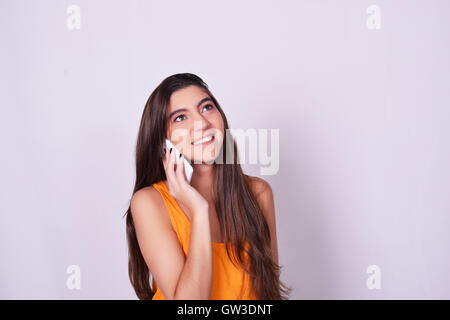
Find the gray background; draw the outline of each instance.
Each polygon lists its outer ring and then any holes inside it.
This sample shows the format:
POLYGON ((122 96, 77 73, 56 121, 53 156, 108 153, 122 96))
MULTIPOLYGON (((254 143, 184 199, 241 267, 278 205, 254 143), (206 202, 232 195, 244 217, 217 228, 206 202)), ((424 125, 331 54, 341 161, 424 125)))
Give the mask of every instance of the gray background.
MULTIPOLYGON (((280 170, 275 176, 262 176, 274 189, 282 280, 294 288, 291 299, 375 299, 450 298, 449 171, 450 35, 450 1, 220 1, 4 1, 0 2, 0 144, 0 298, 38 299, 137 299, 128 280, 124 214, 134 185, 134 148, 141 114, 149 94, 165 77, 178 72, 194 72, 205 80, 223 107, 232 128, 280 129, 280 170), (381 290, 368 290, 366 268, 373 263, 381 268, 381 290), (81 290, 68 290, 66 268, 73 264, 81 267, 81 290), (81 30, 68 30, 66 7, 74 4, 81 8, 81 30), (381 30, 370 30, 366 25, 368 7, 374 3, 381 8, 381 30)), ((243 165, 246 173, 259 176, 259 165, 243 165)))

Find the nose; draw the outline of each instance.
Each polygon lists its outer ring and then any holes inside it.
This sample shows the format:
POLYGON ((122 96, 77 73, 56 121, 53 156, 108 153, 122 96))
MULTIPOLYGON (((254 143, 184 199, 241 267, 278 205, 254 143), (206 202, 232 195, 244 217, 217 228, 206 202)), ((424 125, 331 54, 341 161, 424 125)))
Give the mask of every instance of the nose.
POLYGON ((203 132, 210 128, 211 124, 203 115, 199 114, 197 114, 194 118, 194 128, 193 130, 194 136, 198 135, 198 137, 202 137, 203 132))

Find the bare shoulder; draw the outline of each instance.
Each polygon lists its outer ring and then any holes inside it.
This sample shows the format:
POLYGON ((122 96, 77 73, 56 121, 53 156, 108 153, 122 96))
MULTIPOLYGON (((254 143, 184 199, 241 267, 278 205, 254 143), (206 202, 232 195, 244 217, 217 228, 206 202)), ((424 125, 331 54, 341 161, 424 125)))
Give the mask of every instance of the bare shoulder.
POLYGON ((149 186, 141 189, 134 193, 131 200, 131 210, 133 217, 144 214, 146 215, 150 214, 155 217, 159 217, 166 222, 169 222, 169 219, 163 218, 168 215, 161 214, 164 212, 165 205, 163 200, 159 192, 153 186, 149 186))
POLYGON ((158 192, 153 186, 149 186, 144 188, 143 188, 135 192, 131 200, 131 207, 140 207, 145 205, 149 205, 156 204, 156 203, 158 199, 158 192))
POLYGON ((156 282, 157 287, 160 289, 164 297, 169 300, 174 299, 177 285, 181 272, 185 263, 185 256, 177 235, 172 227, 169 215, 163 199, 160 193, 152 185, 141 189, 135 192, 131 200, 131 210, 136 237, 138 241, 140 251, 147 265, 149 270, 156 282))
POLYGON ((156 188, 152 186, 147 186, 135 192, 135 193, 133 196, 133 197, 142 198, 146 196, 156 197, 155 196, 160 193, 156 190, 156 188))
POLYGON ((256 198, 263 198, 263 199, 272 197, 272 189, 269 183, 265 180, 259 177, 253 176, 248 176, 250 180, 251 184, 251 188, 256 198))
POLYGON ((279 263, 278 256, 277 233, 276 232, 276 219, 274 202, 273 193, 272 189, 269 183, 263 179, 258 177, 250 177, 249 175, 251 187, 260 206, 265 218, 268 225, 270 234, 271 244, 272 253, 274 261, 278 264, 279 263))

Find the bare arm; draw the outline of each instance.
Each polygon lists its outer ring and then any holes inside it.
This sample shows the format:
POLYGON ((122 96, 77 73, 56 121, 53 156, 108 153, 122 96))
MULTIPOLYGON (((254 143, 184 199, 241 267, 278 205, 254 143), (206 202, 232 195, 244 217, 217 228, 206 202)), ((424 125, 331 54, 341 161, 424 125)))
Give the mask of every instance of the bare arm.
POLYGON ((259 203, 267 222, 269 227, 271 239, 271 247, 272 251, 273 259, 275 263, 279 264, 278 249, 277 235, 276 228, 276 217, 274 203, 274 198, 272 189, 269 183, 262 179, 254 176, 252 187, 258 202, 259 203))
POLYGON ((190 246, 186 258, 171 224, 170 218, 162 198, 156 189, 151 187, 137 191, 133 197, 131 203, 132 215, 141 252, 158 286, 167 300, 178 299, 209 299, 212 285, 212 250, 208 211, 207 207, 201 205, 192 216, 190 246))
POLYGON ((210 299, 213 273, 213 261, 208 209, 204 212, 198 212, 193 215, 191 227, 190 241, 188 253, 173 299, 187 299, 206 300, 210 299))

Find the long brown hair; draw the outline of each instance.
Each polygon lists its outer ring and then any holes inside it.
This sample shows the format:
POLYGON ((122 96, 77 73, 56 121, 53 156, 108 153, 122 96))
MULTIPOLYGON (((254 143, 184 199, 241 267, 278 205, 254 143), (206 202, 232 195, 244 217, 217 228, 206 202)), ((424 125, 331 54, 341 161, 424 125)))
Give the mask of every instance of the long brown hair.
MULTIPOLYGON (((136 147, 136 179, 133 194, 143 188, 165 179, 166 177, 162 161, 164 142, 167 125, 166 114, 172 93, 190 85, 195 85, 204 90, 211 98, 221 114, 224 122, 224 139, 219 156, 226 160, 221 163, 214 163, 214 193, 215 207, 224 240, 227 244, 226 248, 228 256, 233 263, 237 262, 249 275, 251 285, 257 298, 265 300, 286 300, 292 289, 284 285, 279 279, 281 267, 272 259, 270 232, 266 220, 254 194, 249 185, 238 161, 238 152, 236 143, 231 135, 225 134, 229 127, 225 114, 217 101, 201 78, 191 73, 181 73, 170 76, 162 81, 159 85, 151 94, 147 101, 141 118, 136 147), (232 163, 227 159, 226 150, 234 150, 232 163), (249 269, 241 256, 244 252, 251 261, 249 269), (244 245, 246 240, 250 246, 244 245), (230 249, 231 244, 235 249, 230 249), (233 206, 228 205, 233 202, 233 206)), ((126 212, 126 229, 129 255, 128 270, 131 283, 139 299, 151 299, 155 293, 150 284, 150 273, 139 247, 131 212, 131 205, 126 212)))

